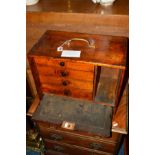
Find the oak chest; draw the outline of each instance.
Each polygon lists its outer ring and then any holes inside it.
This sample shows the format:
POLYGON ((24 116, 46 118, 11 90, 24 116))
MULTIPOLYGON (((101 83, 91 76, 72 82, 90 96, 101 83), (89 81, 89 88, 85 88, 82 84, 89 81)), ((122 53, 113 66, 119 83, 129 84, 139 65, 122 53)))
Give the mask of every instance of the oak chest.
POLYGON ((29 53, 28 57, 31 69, 35 82, 38 94, 41 101, 40 104, 32 117, 39 129, 41 136, 43 137, 46 149, 46 154, 65 154, 74 155, 91 154, 95 155, 106 154, 115 154, 122 135, 115 133, 111 133, 112 121, 112 115, 116 112, 118 107, 127 64, 127 48, 128 40, 124 37, 117 37, 100 35, 76 33, 69 32, 53 31, 48 30, 33 47, 29 53))
POLYGON ((39 95, 41 98, 44 92, 55 94, 68 96, 69 97, 85 99, 93 101, 93 102, 111 106, 117 106, 121 88, 126 68, 127 60, 127 46, 128 42, 127 38, 123 37, 119 37, 88 34, 66 32, 52 31, 47 31, 39 40, 34 46, 29 53, 28 57, 30 65, 39 95), (73 55, 78 51, 80 51, 79 57, 73 55), (67 55, 62 55, 67 52, 67 55))

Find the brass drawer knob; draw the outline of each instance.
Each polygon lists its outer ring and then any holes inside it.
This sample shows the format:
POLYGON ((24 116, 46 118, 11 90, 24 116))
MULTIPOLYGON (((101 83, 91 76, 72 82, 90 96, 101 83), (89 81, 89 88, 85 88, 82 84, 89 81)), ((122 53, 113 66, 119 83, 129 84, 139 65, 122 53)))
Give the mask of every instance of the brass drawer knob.
POLYGON ((60 66, 65 66, 65 62, 60 62, 60 66))
POLYGON ((51 140, 59 141, 63 140, 63 136, 61 135, 55 134, 51 134, 50 137, 51 140))
POLYGON ((64 81, 61 83, 65 86, 69 85, 68 84, 68 81, 64 81))
POLYGON ((59 74, 63 77, 64 77, 68 75, 68 72, 64 71, 63 71, 59 74))
POLYGON ((71 93, 70 90, 64 90, 64 95, 68 96, 72 94, 71 93))
POLYGON ((64 150, 64 148, 60 146, 56 145, 54 145, 53 148, 53 150, 59 152, 63 152, 64 150))
POLYGON ((94 143, 90 143, 89 146, 90 149, 101 150, 103 146, 100 144, 94 143))

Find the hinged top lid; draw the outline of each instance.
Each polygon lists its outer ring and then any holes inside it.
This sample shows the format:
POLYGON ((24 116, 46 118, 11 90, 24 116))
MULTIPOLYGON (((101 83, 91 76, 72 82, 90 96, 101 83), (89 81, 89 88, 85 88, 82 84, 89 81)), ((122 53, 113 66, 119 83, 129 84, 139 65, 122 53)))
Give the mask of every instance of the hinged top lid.
POLYGON ((116 68, 125 69, 127 56, 128 39, 124 37, 109 36, 93 34, 78 33, 48 30, 45 33, 33 47, 30 52, 28 56, 45 56, 53 58, 62 58, 61 56, 62 52, 61 51, 62 49, 69 50, 80 50, 81 52, 80 57, 78 58, 66 58, 69 59, 75 59, 78 61, 86 62, 87 63, 91 63, 102 66, 106 66, 116 68))

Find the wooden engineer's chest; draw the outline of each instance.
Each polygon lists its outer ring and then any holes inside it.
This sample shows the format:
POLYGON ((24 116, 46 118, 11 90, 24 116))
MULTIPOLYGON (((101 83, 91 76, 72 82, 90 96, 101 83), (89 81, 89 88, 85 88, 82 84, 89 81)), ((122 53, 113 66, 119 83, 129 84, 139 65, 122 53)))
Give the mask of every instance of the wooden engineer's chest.
POLYGON ((112 154, 116 153, 116 150, 121 139, 121 135, 117 133, 111 132, 112 124, 112 117, 116 112, 120 102, 121 94, 123 87, 124 78, 127 66, 128 39, 124 37, 105 36, 103 35, 55 31, 47 30, 33 47, 28 54, 28 59, 36 86, 39 98, 38 101, 38 106, 32 116, 32 118, 37 125, 41 135, 43 138, 47 155, 60 154, 77 155, 90 154, 88 155, 112 154))

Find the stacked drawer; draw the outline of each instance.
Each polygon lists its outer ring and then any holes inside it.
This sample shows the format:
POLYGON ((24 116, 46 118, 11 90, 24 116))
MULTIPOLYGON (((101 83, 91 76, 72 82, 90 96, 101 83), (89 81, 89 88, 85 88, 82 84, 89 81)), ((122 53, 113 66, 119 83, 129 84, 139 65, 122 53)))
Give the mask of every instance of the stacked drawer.
POLYGON ((74 132, 70 132, 59 129, 55 129, 54 127, 47 126, 40 124, 38 124, 41 136, 43 137, 45 143, 46 149, 46 154, 49 155, 53 155, 57 153, 54 153, 54 152, 66 154, 71 155, 111 155, 115 153, 115 152, 119 137, 119 134, 117 134, 113 133, 111 138, 107 138, 91 136, 92 135, 81 134, 74 132))
POLYGON ((92 100, 93 96, 94 78, 94 65, 90 64, 88 64, 72 60, 46 58, 46 57, 41 58, 39 57, 35 57, 34 59, 39 76, 40 81, 43 92, 46 92, 56 94, 64 95, 77 98, 82 98, 92 100))

